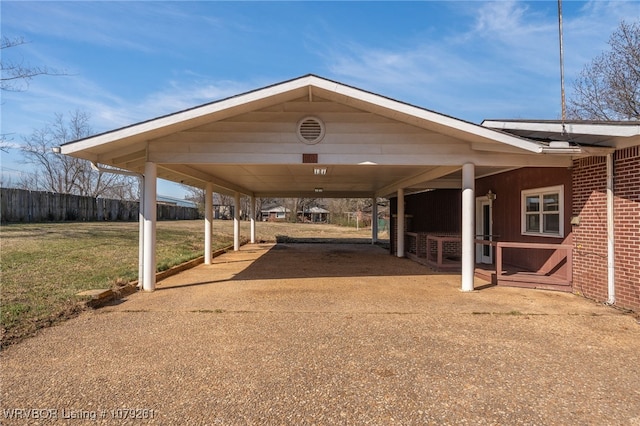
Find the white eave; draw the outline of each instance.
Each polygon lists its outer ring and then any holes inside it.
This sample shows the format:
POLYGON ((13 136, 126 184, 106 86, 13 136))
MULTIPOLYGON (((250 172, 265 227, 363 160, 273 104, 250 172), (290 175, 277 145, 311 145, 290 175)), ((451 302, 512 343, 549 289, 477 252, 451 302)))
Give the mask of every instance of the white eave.
MULTIPOLYGON (((627 122, 617 122, 569 121, 564 123, 564 131, 568 134, 576 134, 593 135, 615 137, 630 137, 640 135, 640 122, 631 121, 627 122)), ((481 126, 508 131, 513 130, 535 131, 561 134, 563 131, 563 123, 558 121, 529 121, 525 120, 521 121, 511 120, 484 120, 481 126)))
MULTIPOLYGON (((616 122, 573 120, 563 122, 556 120, 483 120, 482 126, 514 134, 526 138, 537 140, 551 140, 570 141, 572 145, 582 147, 585 153, 593 152, 594 148, 617 149, 633 146, 640 145, 640 121, 616 121, 616 122)), ((543 153, 549 150, 544 148, 543 153)))

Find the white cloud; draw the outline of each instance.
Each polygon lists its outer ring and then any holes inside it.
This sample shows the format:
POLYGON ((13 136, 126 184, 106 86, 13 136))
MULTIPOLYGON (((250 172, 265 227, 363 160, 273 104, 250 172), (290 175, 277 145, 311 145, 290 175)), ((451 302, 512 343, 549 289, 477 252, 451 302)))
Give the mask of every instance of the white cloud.
MULTIPOLYGON (((134 21, 137 14, 132 8, 135 4, 127 3, 127 10, 123 10, 116 20, 112 14, 106 12, 103 4, 91 2, 74 2, 73 7, 53 1, 51 2, 22 2, 8 3, 9 11, 4 11, 15 19, 10 22, 2 22, 12 31, 52 37, 63 40, 97 44, 105 46, 120 46, 139 51, 147 51, 148 47, 138 41, 148 37, 127 37, 132 33, 143 36, 144 20, 134 21)), ((118 5, 114 3, 109 6, 121 10, 124 5, 118 5)))
POLYGON ((148 119, 194 107, 200 105, 222 99, 250 90, 254 88, 250 83, 243 83, 226 80, 216 81, 212 81, 197 77, 199 78, 187 80, 183 79, 170 81, 165 88, 159 91, 147 94, 139 103, 129 106, 131 110, 136 111, 138 116, 145 115, 144 118, 139 117, 139 119, 148 119))
POLYGON ((505 64, 503 59, 498 58, 494 52, 478 52, 468 46, 461 46, 459 40, 435 41, 396 50, 385 50, 363 46, 352 46, 331 56, 329 70, 341 79, 346 78, 353 84, 405 101, 415 103, 430 109, 475 121, 485 118, 479 112, 487 109, 488 101, 504 94, 511 97, 514 92, 523 90, 528 73, 518 72, 514 63, 505 64))
POLYGON ((139 98, 128 94, 115 94, 98 83, 80 76, 48 78, 41 78, 34 80, 27 91, 4 94, 2 114, 3 122, 3 133, 12 133, 19 139, 37 129, 48 125, 54 117, 55 113, 66 113, 77 110, 89 113, 91 117, 90 122, 94 131, 98 133, 125 126, 228 97, 256 88, 251 82, 237 82, 229 80, 214 80, 187 73, 189 79, 183 76, 159 85, 159 90, 146 93, 139 98))
POLYGON ((0 146, 2 150, 17 149, 21 149, 23 145, 22 145, 11 140, 7 140, 4 138, 11 138, 12 135, 4 135, 3 133, 2 138, 3 138, 0 142, 0 146))
MULTIPOLYGON (((355 84, 445 113, 475 121, 489 116, 498 117, 559 118, 560 77, 557 2, 527 3, 515 1, 469 3, 456 11, 471 19, 471 23, 453 36, 442 35, 433 39, 386 49, 364 43, 354 44, 348 37, 325 48, 329 71, 341 78, 346 78, 355 84)), ((597 55, 606 41, 621 19, 640 15, 640 2, 612 2, 592 1, 580 7, 574 3, 564 7, 570 11, 564 16, 565 52, 565 73, 567 85, 573 80, 583 65, 597 55)))
POLYGON ((572 19, 564 21, 565 59, 566 68, 569 75, 575 75, 596 56, 608 49, 608 41, 610 36, 616 29, 622 20, 633 21, 640 21, 640 2, 634 1, 591 1, 586 3, 581 7, 579 15, 572 19))
POLYGON ((490 2, 482 3, 482 5, 476 12, 477 16, 473 33, 490 34, 500 37, 507 36, 507 39, 518 33, 527 32, 531 31, 531 26, 526 23, 526 15, 529 10, 527 3, 512 1, 490 2))

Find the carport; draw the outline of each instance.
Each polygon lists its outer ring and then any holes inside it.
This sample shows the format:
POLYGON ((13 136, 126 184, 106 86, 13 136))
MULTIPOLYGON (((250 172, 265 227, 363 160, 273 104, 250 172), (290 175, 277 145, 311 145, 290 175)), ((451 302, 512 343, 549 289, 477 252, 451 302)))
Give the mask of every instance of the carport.
MULTIPOLYGON (((251 198, 251 243, 255 242, 255 198, 260 197, 283 197, 361 198, 398 197, 397 227, 404 229, 404 194, 440 188, 460 189, 462 193, 462 264, 461 287, 463 291, 473 291, 475 244, 475 179, 520 167, 571 167, 571 155, 581 154, 581 149, 563 144, 543 143, 484 127, 313 75, 301 77, 66 144, 61 147, 62 154, 87 159, 100 168, 105 166, 139 176, 142 182, 141 199, 140 281, 145 291, 155 290, 156 179, 160 178, 205 189, 205 264, 211 264, 212 191, 234 196, 235 203, 234 232, 234 249, 239 250, 239 203, 241 195, 251 198)), ((397 256, 404 257, 404 233, 398 232, 397 256)), ((372 242, 376 241, 378 229, 373 221, 372 242)))

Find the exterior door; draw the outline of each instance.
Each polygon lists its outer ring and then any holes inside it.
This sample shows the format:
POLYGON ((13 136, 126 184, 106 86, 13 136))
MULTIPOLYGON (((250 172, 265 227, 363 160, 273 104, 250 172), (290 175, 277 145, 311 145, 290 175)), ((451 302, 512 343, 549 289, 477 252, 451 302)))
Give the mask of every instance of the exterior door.
MULTIPOLYGON (((476 199, 476 239, 487 240, 492 241, 492 202, 485 197, 481 197, 476 199)), ((476 244, 476 263, 493 264, 493 246, 482 244, 476 244)))

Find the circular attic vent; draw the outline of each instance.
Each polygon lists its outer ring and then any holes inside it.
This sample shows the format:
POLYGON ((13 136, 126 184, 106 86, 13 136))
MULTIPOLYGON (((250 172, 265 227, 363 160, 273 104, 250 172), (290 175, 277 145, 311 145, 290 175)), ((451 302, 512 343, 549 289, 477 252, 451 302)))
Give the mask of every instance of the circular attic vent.
POLYGON ((319 119, 315 117, 306 117, 298 122, 297 131, 297 135, 300 141, 307 144, 316 144, 320 142, 324 136, 325 130, 324 123, 319 119))

